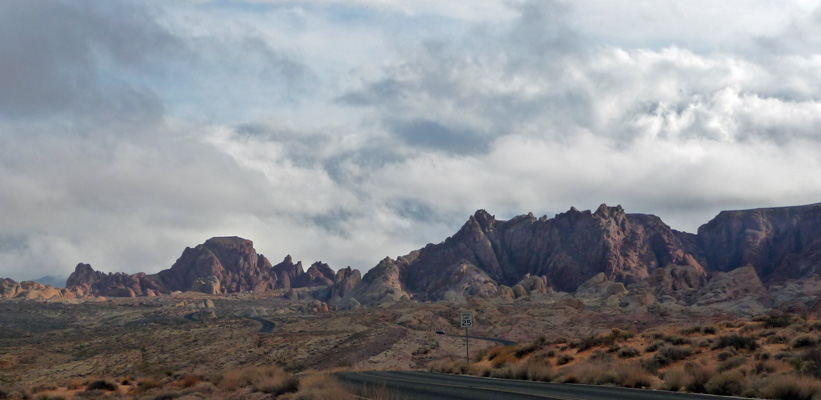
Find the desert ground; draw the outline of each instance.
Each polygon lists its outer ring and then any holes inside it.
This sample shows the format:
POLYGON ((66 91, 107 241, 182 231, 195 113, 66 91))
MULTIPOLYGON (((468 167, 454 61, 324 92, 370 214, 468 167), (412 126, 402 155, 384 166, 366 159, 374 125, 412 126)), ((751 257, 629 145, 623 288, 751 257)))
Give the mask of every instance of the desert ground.
MULTIPOLYGON (((554 350, 547 363, 558 368, 560 356, 566 353, 564 364, 574 366, 589 358, 602 357, 614 341, 581 347, 575 341, 619 331, 627 333, 621 346, 643 350, 658 338, 679 335, 677 331, 697 324, 734 329, 739 320, 733 315, 708 314, 694 315, 615 312, 589 308, 578 302, 544 302, 530 296, 507 303, 471 296, 465 304, 404 302, 387 307, 339 311, 313 300, 289 300, 280 293, 208 295, 190 292, 153 298, 89 299, 51 302, 10 300, 0 302, 0 385, 8 396, 57 396, 70 399, 75 393, 86 393, 88 385, 97 380, 133 383, 132 391, 120 387, 117 395, 154 398, 151 390, 136 391, 140 379, 153 379, 161 389, 187 378, 215 382, 226 374, 252 367, 276 367, 289 374, 340 369, 376 370, 437 368, 436 362, 459 362, 465 360, 464 330, 459 328, 459 313, 468 310, 475 314, 476 326, 469 331, 471 336, 502 339, 519 343, 505 347, 491 340, 471 339, 470 348, 475 373, 486 374, 523 362, 532 354, 554 350), (487 357, 495 352, 520 354, 504 362, 487 357), (515 349, 530 346, 529 352, 515 349)), ((695 344, 687 338, 690 348, 703 349, 695 344)), ((779 350, 764 348, 774 355, 779 350)))

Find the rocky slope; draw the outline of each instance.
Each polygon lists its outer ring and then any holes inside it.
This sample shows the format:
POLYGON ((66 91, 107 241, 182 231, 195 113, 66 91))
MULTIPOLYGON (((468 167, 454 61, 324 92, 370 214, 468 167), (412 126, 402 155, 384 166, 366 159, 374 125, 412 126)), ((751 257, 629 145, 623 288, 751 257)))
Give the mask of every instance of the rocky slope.
POLYGON ((307 272, 303 271, 301 262, 294 264, 290 256, 285 257, 284 261, 274 266, 261 254, 256 253, 252 241, 237 237, 215 237, 193 248, 186 248, 180 257, 170 268, 151 275, 140 273, 131 275, 122 273, 106 273, 95 271, 87 264, 79 264, 67 280, 66 287, 85 295, 98 295, 116 297, 150 296, 177 291, 199 291, 212 294, 231 293, 249 291, 259 292, 275 289, 289 289, 293 287, 307 287, 332 284, 335 275, 328 265, 317 261, 307 272))
POLYGON ((364 305, 396 302, 404 297, 422 300, 439 300, 456 295, 501 295, 515 298, 522 294, 509 288, 526 276, 543 277, 548 288, 571 293, 581 289, 579 296, 589 298, 599 288, 603 288, 605 297, 614 295, 609 290, 622 291, 605 282, 618 283, 632 288, 632 293, 625 290, 616 297, 632 296, 630 301, 646 304, 662 297, 687 303, 711 304, 716 299, 725 300, 734 296, 748 296, 761 291, 757 288, 737 288, 746 279, 730 280, 720 273, 751 266, 731 276, 740 276, 769 284, 812 275, 821 269, 821 204, 803 206, 724 212, 699 229, 697 235, 672 230, 656 216, 625 213, 622 208, 602 205, 594 212, 571 209, 552 218, 523 215, 506 221, 497 219, 483 210, 477 211, 455 235, 438 244, 430 244, 395 260, 387 258, 366 274, 350 296, 364 305), (708 286, 714 275, 720 279, 708 286))

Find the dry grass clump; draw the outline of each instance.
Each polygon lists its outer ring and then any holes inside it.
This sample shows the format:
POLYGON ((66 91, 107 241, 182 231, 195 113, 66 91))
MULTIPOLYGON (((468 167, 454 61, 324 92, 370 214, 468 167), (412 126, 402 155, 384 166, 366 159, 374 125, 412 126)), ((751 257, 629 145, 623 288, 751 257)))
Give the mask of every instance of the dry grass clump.
POLYGON ((638 388, 644 388, 653 386, 657 378, 645 370, 639 365, 635 363, 628 364, 620 362, 598 362, 592 361, 577 364, 562 370, 562 380, 567 383, 604 384, 612 384, 625 387, 638 388))
MULTIPOLYGON (((299 381, 295 384, 300 390, 295 390, 289 393, 275 398, 286 400, 352 400, 357 397, 342 388, 338 381, 328 374, 317 373, 303 375, 299 377, 293 376, 299 381)), ((276 396, 277 394, 270 392, 276 396)))
POLYGON ((821 382, 815 379, 808 377, 789 375, 779 375, 765 380, 759 390, 760 395, 770 399, 785 400, 813 400, 817 396, 821 396, 821 382))
POLYGON ((593 335, 571 342, 570 348, 576 348, 578 353, 579 352, 585 351, 594 347, 603 346, 610 346, 617 342, 628 340, 635 335, 631 332, 615 328, 605 335, 593 335))
POLYGON ((473 366, 463 361, 445 360, 431 362, 428 366, 428 371, 435 372, 466 375, 473 374, 478 370, 473 366))
POLYGON ((712 376, 704 385, 706 392, 710 394, 728 396, 726 395, 739 396, 745 393, 748 384, 746 376, 740 370, 730 370, 712 376))
POLYGON ((663 384, 662 386, 665 390, 678 392, 677 391, 683 390, 688 383, 690 379, 690 375, 681 368, 671 368, 664 372, 663 377, 663 384))
POLYGON ((222 389, 228 391, 233 391, 240 388, 251 387, 255 391, 260 392, 281 394, 290 391, 295 391, 294 384, 290 379, 291 375, 285 372, 282 368, 275 366, 259 366, 255 367, 248 367, 236 370, 227 371, 217 380, 217 386, 222 389))

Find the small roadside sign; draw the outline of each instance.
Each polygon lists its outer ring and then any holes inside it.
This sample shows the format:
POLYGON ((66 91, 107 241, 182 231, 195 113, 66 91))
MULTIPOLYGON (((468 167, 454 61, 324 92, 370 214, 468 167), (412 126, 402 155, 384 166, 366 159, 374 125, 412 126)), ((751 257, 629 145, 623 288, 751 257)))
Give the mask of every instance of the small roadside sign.
POLYGON ((461 327, 464 328, 469 328, 473 327, 473 317, 472 312, 465 312, 461 313, 461 327))

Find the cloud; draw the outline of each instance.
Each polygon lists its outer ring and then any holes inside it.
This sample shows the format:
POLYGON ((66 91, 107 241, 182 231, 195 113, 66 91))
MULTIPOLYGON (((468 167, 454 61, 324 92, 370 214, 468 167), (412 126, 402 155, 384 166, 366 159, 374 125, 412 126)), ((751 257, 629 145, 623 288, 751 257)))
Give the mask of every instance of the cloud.
POLYGON ((731 8, 747 7, 749 12, 734 19, 675 2, 647 9, 640 5, 586 0, 577 2, 531 1, 466 3, 336 2, 214 2, 0 3, 0 54, 14 54, 14 59, 0 58, 0 196, 0 275, 22 278, 65 274, 81 260, 105 271, 154 272, 170 266, 184 248, 218 235, 238 235, 254 240, 257 249, 276 262, 287 253, 307 262, 322 259, 336 268, 351 265, 365 271, 386 255, 396 256, 452 235, 474 210, 483 208, 503 219, 530 211, 550 216, 571 207, 594 208, 603 202, 623 205, 628 212, 655 213, 676 228, 691 231, 723 209, 811 203, 821 198, 818 169, 821 164, 819 53, 815 50, 813 7, 793 2, 781 7, 736 1, 731 8), (728 21, 712 38, 709 26, 728 21))

